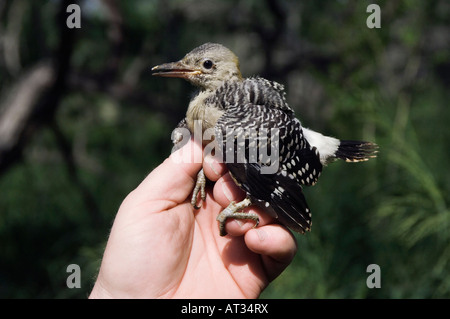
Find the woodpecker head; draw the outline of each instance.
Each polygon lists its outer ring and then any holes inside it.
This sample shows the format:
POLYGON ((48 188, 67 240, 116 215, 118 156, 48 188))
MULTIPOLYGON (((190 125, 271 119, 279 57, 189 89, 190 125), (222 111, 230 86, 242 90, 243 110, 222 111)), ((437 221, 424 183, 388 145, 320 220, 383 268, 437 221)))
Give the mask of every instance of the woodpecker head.
POLYGON ((224 81, 235 81, 243 79, 239 69, 239 62, 237 56, 227 48, 220 44, 210 43, 206 43, 190 51, 184 58, 179 61, 159 65, 152 68, 153 74, 158 76, 183 78, 204 90, 214 90, 221 86, 224 81))

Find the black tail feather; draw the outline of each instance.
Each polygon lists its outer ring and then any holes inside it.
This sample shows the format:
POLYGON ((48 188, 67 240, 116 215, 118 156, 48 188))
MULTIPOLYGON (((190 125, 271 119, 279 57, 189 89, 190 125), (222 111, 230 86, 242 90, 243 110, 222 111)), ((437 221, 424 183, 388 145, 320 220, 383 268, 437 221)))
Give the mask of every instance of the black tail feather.
POLYGON ((337 158, 345 160, 347 162, 355 162, 366 161, 371 158, 375 158, 378 151, 378 145, 374 143, 362 141, 348 140, 341 140, 339 147, 335 154, 337 158))

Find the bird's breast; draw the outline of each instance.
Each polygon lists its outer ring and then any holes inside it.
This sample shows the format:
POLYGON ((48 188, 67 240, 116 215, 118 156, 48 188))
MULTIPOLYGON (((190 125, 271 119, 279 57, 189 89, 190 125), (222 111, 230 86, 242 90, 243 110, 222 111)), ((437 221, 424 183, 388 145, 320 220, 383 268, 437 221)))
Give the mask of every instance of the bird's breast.
MULTIPOLYGON (((209 100, 208 98, 212 96, 212 92, 206 91, 202 91, 195 97, 191 101, 188 108, 186 115, 186 120, 188 128, 191 132, 191 133, 195 133, 197 130, 201 130, 202 137, 207 129, 213 129, 217 121, 223 114, 224 110, 220 108, 209 100)), ((204 139, 203 144, 207 144, 211 139, 204 139)), ((212 134, 205 134, 205 136, 209 136, 212 134)), ((207 133, 213 133, 212 131, 207 133)))

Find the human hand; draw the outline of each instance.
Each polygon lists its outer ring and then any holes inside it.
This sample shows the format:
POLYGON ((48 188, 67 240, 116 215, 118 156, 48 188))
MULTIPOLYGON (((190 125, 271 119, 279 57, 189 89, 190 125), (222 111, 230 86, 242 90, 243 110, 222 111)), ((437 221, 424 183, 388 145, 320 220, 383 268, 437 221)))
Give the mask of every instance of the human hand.
POLYGON ((200 146, 191 141, 182 148, 173 154, 149 174, 141 184, 125 198, 116 216, 104 254, 100 270, 90 298, 257 298, 267 285, 283 271, 291 262, 296 252, 296 243, 292 234, 284 227, 275 223, 272 218, 253 207, 246 209, 259 215, 260 223, 257 228, 253 228, 254 222, 232 219, 227 221, 226 230, 229 236, 220 237, 216 217, 232 200, 237 201, 244 199, 245 195, 234 183, 227 172, 225 164, 220 164, 211 157, 206 157, 203 166, 206 177, 215 182, 214 187, 207 188, 207 196, 200 209, 195 211, 190 203, 190 198, 198 171, 202 168, 202 151, 200 146))

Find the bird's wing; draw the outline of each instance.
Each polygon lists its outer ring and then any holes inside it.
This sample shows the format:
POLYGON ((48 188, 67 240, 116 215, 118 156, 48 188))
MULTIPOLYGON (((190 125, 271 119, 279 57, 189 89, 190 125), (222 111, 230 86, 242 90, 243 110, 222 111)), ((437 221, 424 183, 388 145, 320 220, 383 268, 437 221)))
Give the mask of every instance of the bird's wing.
POLYGON ((254 84, 246 86, 245 83, 235 88, 233 93, 235 97, 226 99, 225 113, 217 122, 215 128, 217 140, 228 168, 238 184, 254 202, 279 219, 281 223, 298 232, 309 230, 311 222, 311 215, 302 191, 301 184, 310 185, 315 183, 321 171, 322 167, 317 150, 308 143, 303 135, 300 121, 293 117, 293 113, 278 92, 254 84))

